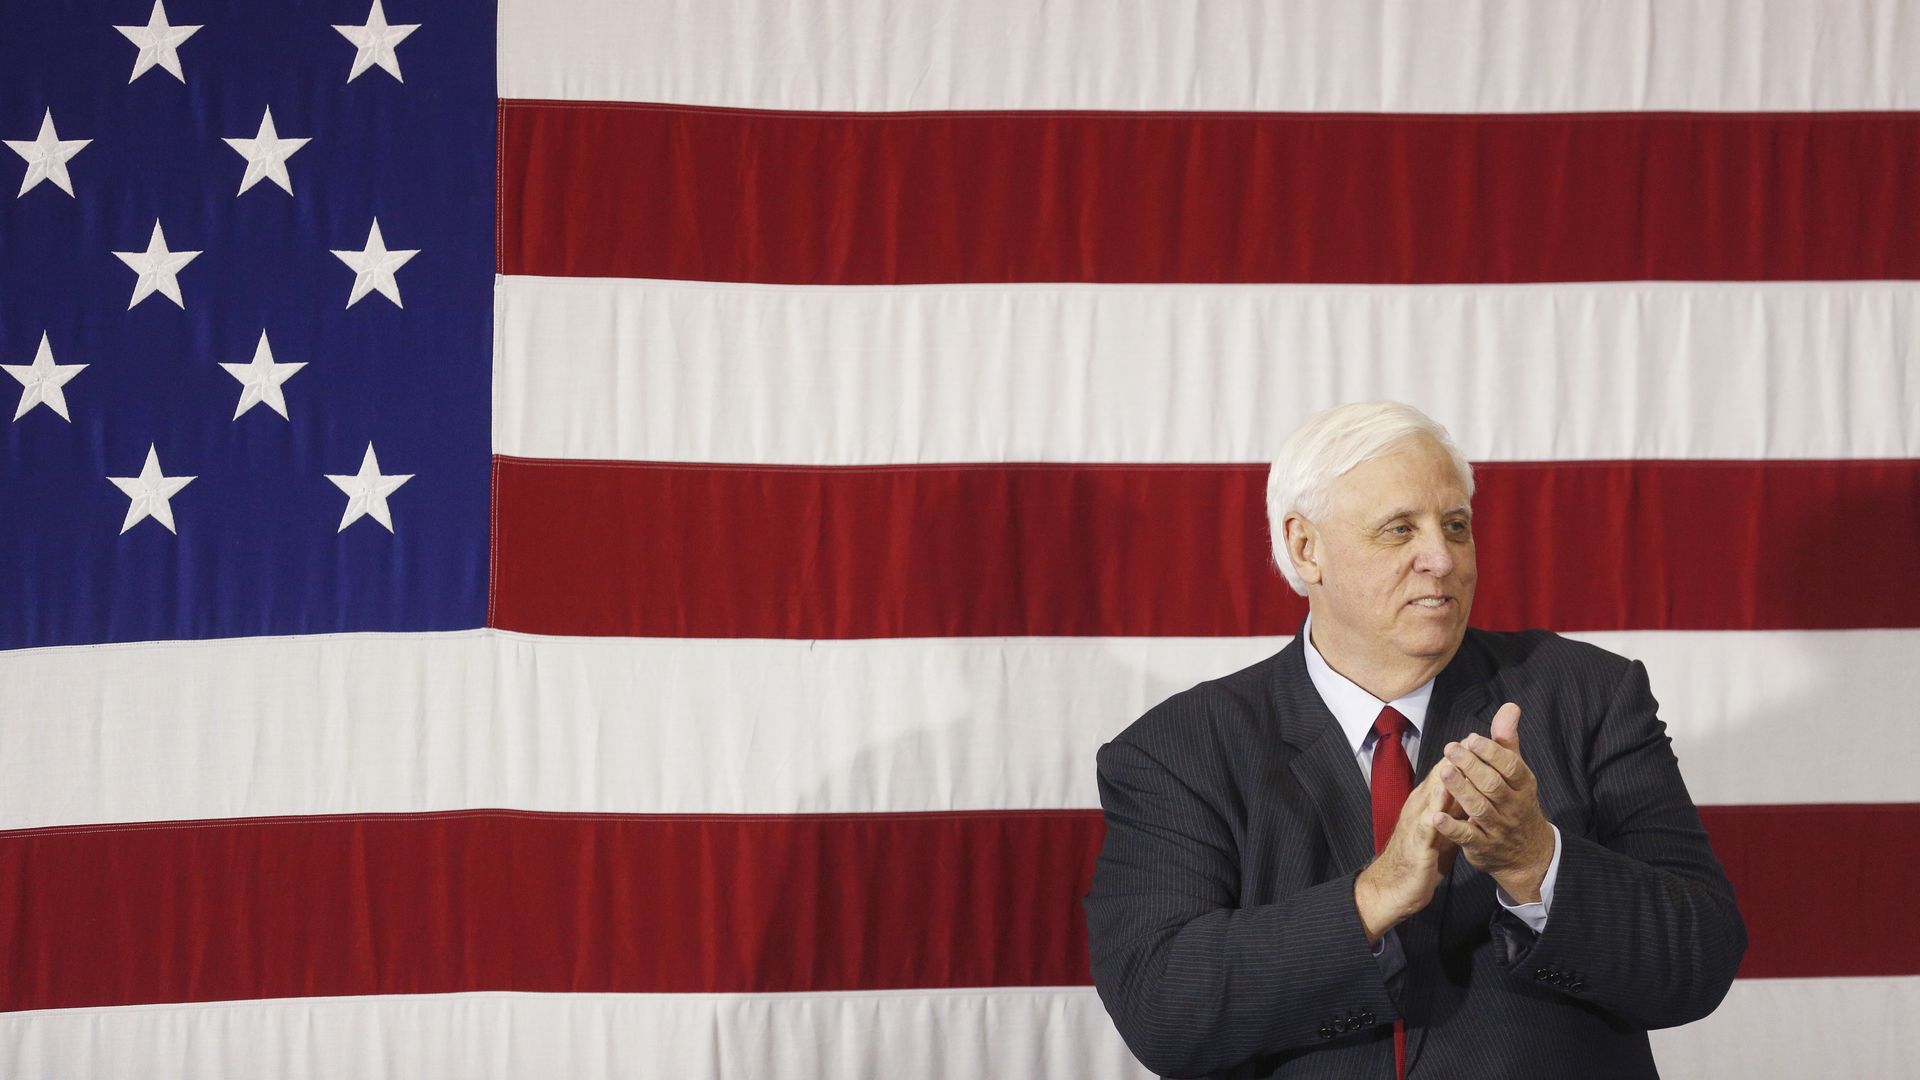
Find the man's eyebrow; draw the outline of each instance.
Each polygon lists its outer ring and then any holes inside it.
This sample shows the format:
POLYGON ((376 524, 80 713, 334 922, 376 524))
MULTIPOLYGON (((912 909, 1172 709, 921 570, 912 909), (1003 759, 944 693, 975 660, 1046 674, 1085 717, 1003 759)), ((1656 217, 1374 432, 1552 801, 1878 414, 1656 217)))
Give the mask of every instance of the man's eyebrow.
MULTIPOLYGON (((1416 509, 1409 507, 1400 507, 1375 520, 1374 528, 1379 528, 1401 518, 1415 516, 1420 512, 1416 509)), ((1472 513, 1470 505, 1463 504, 1441 511, 1441 516, 1461 515, 1471 519, 1472 513)))

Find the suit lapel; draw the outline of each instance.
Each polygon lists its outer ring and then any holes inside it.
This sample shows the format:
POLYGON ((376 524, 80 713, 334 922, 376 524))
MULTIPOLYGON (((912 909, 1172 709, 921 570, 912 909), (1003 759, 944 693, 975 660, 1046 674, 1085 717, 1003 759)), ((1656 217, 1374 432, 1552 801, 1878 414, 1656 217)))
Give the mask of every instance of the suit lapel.
POLYGON ((1295 779, 1317 813, 1331 854, 1335 872, 1342 875, 1357 872, 1373 858, 1371 799, 1346 736, 1312 684, 1306 668, 1304 647, 1299 636, 1281 653, 1272 684, 1283 740, 1300 751, 1289 764, 1295 779))
POLYGON ((1415 783, 1424 780, 1441 758, 1446 745, 1476 732, 1487 735, 1493 710, 1493 691, 1484 659, 1470 643, 1463 643, 1459 653, 1436 681, 1434 694, 1421 735, 1419 760, 1416 766, 1415 783))
POLYGON ((1329 713, 1327 720, 1329 731, 1293 760, 1292 767, 1299 785, 1320 812, 1320 821, 1333 857, 1334 871, 1341 876, 1359 871, 1374 857, 1370 795, 1364 784, 1353 751, 1329 713))

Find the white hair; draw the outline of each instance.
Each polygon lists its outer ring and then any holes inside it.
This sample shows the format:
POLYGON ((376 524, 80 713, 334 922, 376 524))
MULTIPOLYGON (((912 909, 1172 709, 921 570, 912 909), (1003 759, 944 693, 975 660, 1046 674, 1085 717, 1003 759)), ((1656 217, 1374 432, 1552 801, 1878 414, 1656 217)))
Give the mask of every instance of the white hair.
POLYGON ((1390 401, 1349 403, 1313 415, 1283 441, 1270 471, 1267 492, 1267 510, 1273 557, 1281 573, 1296 592, 1305 595, 1306 587, 1292 563, 1287 547, 1283 522, 1289 513, 1298 513, 1318 525, 1329 508, 1332 482, 1361 464, 1397 452, 1408 440, 1426 436, 1436 441, 1448 454, 1470 501, 1475 489, 1471 466, 1444 426, 1409 405, 1390 401))

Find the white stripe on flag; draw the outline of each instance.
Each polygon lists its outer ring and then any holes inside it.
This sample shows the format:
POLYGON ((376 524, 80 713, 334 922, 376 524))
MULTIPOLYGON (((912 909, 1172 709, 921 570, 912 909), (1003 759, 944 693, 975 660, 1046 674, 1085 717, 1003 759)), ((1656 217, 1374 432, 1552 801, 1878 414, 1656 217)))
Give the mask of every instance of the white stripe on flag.
POLYGON ((1904 1034, 1920 1009, 1920 977, 1858 977, 1842 978, 1736 980, 1721 1007, 1705 1019, 1680 1028, 1652 1031, 1650 1037, 1663 1080, 1788 1080, 1811 1077, 1844 1077, 1850 1080, 1891 1080, 1915 1075, 1914 1053, 1904 1034), (1858 1036, 1834 1037, 1824 1033, 1859 1031, 1858 1036))
POLYGON ((598 1080, 619 1077, 725 1077, 731 1080, 834 1080, 845 1077, 909 1077, 928 1080, 993 1080, 1016 1077, 1146 1077, 1121 1041, 1091 987, 745 995, 565 995, 488 993, 283 1000, 49 1011, 0 1015, 0 1071, 9 1076, 87 1077, 93 1080, 229 1077, 488 1080, 598 1080))
MULTIPOLYGON (((0 713, 22 721, 0 726, 0 829, 131 821, 496 808, 605 813, 768 813, 1058 809, 1097 807, 1092 754, 1101 743, 1169 694, 1268 656, 1287 638, 1006 638, 819 641, 574 639, 476 631, 419 635, 363 634, 32 650, 0 655, 0 713)), ((1893 672, 1920 669, 1920 630, 1594 633, 1579 636, 1647 663, 1693 797, 1702 804, 1914 801, 1920 733, 1893 672), (1806 768, 1809 739, 1820 745, 1820 768, 1806 768)))
POLYGON ((911 287, 791 287, 631 280, 502 277, 496 286, 495 451, 527 457, 825 465, 1028 461, 1181 463, 1268 462, 1282 437, 1310 413, 1342 402, 1387 397, 1407 401, 1448 422, 1473 460, 1902 458, 1920 456, 1920 379, 1912 378, 1920 334, 1920 283, 1642 283, 1516 286, 1203 286, 979 285, 911 287))
POLYGON ((1384 0, 1055 0, 1041 5, 1023 0, 684 0, 671 4, 636 4, 626 0, 504 0, 499 6, 499 94, 507 98, 626 100, 750 108, 819 110, 1086 109, 1472 113, 1476 112, 1893 110, 1920 106, 1920 24, 1897 0, 1493 0, 1437 4, 1384 0))
MULTIPOLYGON (((633 1075, 638 1062, 648 1075, 757 1078, 924 1077, 930 1080, 985 1080, 1002 1077, 1147 1076, 1125 1049, 1091 987, 761 995, 561 995, 496 993, 243 1001, 0 1014, 0 1071, 7 1075, 139 1080, 214 1076, 386 1080, 449 1077, 477 1080, 592 1080, 633 1075)), ((1717 1012, 1697 1024, 1650 1033, 1657 1062, 1666 1080, 1800 1080, 1805 1077, 1893 1078, 1910 1074, 1909 1052, 1899 1038, 1809 1039, 1808 1031, 1895 1032, 1920 1009, 1920 977, 1739 980, 1717 1012)))

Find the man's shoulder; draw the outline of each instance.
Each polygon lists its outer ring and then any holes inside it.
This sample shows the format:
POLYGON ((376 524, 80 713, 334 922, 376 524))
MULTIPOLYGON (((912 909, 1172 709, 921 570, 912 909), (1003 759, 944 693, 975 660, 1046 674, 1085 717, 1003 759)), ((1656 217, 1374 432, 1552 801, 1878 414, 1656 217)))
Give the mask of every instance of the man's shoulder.
POLYGON ((1548 630, 1490 631, 1470 628, 1462 648, 1473 648, 1494 673, 1503 679, 1594 680, 1617 681, 1634 661, 1588 642, 1566 637, 1548 630))
POLYGON ((1495 632, 1471 630, 1465 647, 1475 648, 1477 659, 1501 699, 1518 702, 1531 712, 1545 711, 1560 718, 1561 723, 1596 722, 1608 713, 1624 687, 1630 685, 1635 661, 1593 644, 1542 630, 1495 632))

